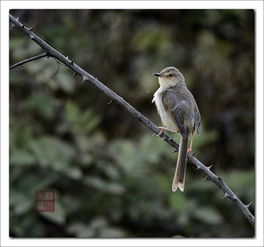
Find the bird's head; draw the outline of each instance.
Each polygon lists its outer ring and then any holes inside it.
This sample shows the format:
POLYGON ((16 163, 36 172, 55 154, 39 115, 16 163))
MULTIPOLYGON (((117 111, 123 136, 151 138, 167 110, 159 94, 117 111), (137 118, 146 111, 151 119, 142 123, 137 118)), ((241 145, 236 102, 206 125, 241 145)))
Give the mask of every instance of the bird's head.
POLYGON ((185 81, 184 77, 180 71, 175 67, 166 67, 159 73, 155 73, 154 76, 158 76, 159 78, 159 83, 161 87, 168 87, 175 86, 177 83, 182 82, 184 83, 185 81))

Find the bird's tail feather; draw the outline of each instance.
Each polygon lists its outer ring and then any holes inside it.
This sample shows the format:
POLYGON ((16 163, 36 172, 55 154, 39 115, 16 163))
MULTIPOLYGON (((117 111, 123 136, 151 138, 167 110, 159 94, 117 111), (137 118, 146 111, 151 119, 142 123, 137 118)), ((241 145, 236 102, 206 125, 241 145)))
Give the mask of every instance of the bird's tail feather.
POLYGON ((174 192, 179 188, 182 192, 184 191, 185 179, 186 161, 187 155, 188 141, 188 137, 186 138, 181 136, 179 147, 179 151, 178 156, 176 168, 173 180, 172 187, 172 191, 174 192))

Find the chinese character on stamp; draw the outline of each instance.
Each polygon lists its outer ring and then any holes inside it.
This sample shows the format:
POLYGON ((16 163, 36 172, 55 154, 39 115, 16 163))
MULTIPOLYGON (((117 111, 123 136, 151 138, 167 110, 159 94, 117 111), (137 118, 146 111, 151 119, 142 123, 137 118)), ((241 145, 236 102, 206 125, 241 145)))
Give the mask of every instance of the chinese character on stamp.
POLYGON ((35 207, 37 211, 46 212, 54 212, 55 210, 55 194, 56 194, 54 190, 36 190, 35 193, 35 207))

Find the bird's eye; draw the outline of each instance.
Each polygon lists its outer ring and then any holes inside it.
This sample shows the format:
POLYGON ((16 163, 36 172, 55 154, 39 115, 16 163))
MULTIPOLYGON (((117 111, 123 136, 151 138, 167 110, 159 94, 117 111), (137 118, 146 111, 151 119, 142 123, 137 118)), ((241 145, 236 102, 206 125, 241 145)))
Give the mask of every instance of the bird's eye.
POLYGON ((168 77, 172 77, 172 74, 168 74, 168 77))

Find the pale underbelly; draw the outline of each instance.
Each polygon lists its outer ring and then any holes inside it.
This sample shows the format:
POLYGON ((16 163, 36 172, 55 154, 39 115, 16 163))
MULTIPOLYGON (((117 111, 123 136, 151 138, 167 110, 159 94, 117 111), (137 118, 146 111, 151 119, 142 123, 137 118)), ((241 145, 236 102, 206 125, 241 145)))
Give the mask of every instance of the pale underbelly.
POLYGON ((176 125, 169 115, 165 112, 166 113, 159 114, 161 118, 161 120, 163 124, 164 126, 165 124, 165 127, 169 128, 169 129, 177 131, 178 129, 176 125))
POLYGON ((176 131, 178 130, 177 126, 175 122, 171 117, 166 111, 163 106, 160 95, 157 91, 154 95, 153 101, 154 101, 158 112, 161 119, 163 125, 168 128, 176 131))

